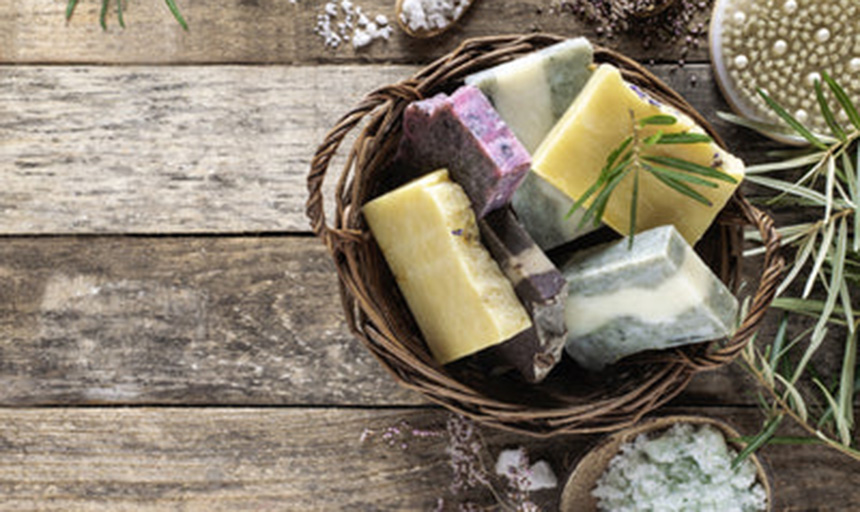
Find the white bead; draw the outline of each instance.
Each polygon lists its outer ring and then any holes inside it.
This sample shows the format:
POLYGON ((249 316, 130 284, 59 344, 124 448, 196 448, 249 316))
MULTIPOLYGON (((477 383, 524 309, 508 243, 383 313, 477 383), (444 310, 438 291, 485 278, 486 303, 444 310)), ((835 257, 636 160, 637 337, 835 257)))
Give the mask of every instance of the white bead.
POLYGON ((849 68, 852 72, 856 72, 860 71, 860 57, 853 57, 849 62, 849 68))
POLYGON ((748 58, 744 55, 739 55, 735 57, 734 62, 735 66, 740 69, 744 69, 748 64, 749 62, 748 58))
POLYGON ((815 40, 821 43, 828 41, 830 37, 830 31, 826 28, 820 28, 815 34, 815 40))
POLYGON ((821 82, 821 77, 819 73, 815 72, 812 72, 807 75, 806 80, 806 84, 809 86, 814 86, 815 82, 817 81, 821 82))
POLYGON ((801 123, 805 123, 808 119, 808 113, 803 109, 798 109, 795 113, 795 118, 801 123))
POLYGON ((733 17, 733 21, 738 24, 742 24, 746 20, 746 16, 744 12, 740 11, 738 11, 734 13, 733 17))
POLYGON ((796 1, 794 0, 787 0, 783 6, 783 9, 785 12, 790 14, 795 12, 796 11, 798 6, 796 1))
POLYGON ((776 55, 784 55, 788 48, 787 42, 781 39, 776 41, 773 45, 773 50, 776 55))

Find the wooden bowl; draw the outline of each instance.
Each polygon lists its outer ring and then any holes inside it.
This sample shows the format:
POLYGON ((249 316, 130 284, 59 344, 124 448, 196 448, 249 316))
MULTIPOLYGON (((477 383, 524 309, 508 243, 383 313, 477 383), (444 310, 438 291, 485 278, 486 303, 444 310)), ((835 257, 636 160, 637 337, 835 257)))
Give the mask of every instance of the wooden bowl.
MULTIPOLYGON (((696 425, 711 425, 723 433, 729 445, 739 452, 745 447, 744 443, 731 440, 742 437, 735 429, 722 421, 702 416, 690 416, 677 415, 651 419, 633 427, 625 429, 607 437, 598 445, 586 453, 578 462, 572 471, 563 490, 561 498, 560 512, 597 512, 597 500, 591 494, 598 481, 623 444, 633 441, 639 434, 656 432, 665 430, 678 423, 686 423, 696 425)), ((772 486, 770 472, 766 464, 759 456, 752 454, 748 458, 755 466, 759 481, 764 489, 767 497, 767 512, 772 511, 772 486)))

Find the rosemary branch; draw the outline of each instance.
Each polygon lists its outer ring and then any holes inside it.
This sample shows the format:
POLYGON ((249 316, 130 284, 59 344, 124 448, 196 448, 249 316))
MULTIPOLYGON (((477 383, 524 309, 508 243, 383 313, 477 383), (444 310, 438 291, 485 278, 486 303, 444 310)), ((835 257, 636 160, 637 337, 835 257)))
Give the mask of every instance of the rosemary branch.
MULTIPOLYGON (((185 31, 189 30, 188 25, 177 6, 174 0, 165 0, 165 3, 176 20, 185 31)), ((103 30, 107 30, 107 15, 110 5, 110 0, 102 0, 100 9, 99 22, 103 30)), ((124 7, 124 0, 117 0, 117 19, 120 26, 125 29, 124 15, 123 17, 124 7)), ((65 15, 67 21, 69 21, 73 15, 79 0, 68 0, 65 15)))

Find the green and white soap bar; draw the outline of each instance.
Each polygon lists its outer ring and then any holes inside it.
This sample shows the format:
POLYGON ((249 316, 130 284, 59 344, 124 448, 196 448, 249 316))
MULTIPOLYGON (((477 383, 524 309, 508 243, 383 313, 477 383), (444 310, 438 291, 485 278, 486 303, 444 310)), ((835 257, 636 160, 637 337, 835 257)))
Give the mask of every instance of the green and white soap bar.
POLYGON ((570 286, 566 310, 568 335, 565 351, 585 369, 598 371, 626 356, 646 350, 661 349, 726 337, 732 334, 738 309, 738 301, 726 287, 699 257, 673 226, 661 226, 636 235, 633 247, 629 249, 627 238, 575 254, 560 268, 570 286))
MULTIPOLYGON (((585 38, 580 37, 553 45, 542 50, 469 76, 465 80, 467 84, 476 86, 487 96, 501 117, 529 152, 533 153, 572 103, 592 74, 593 48, 585 38)), ((582 212, 566 217, 573 203, 569 197, 535 174, 530 172, 513 197, 512 206, 521 222, 538 245, 545 251, 591 231, 590 226, 577 231, 582 212)))

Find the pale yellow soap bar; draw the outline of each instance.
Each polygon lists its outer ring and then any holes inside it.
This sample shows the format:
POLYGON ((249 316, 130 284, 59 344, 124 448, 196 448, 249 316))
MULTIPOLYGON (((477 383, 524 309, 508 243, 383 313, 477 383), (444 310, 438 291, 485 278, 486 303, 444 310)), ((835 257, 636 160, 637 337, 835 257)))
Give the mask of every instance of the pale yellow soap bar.
MULTIPOLYGON (((670 114, 678 120, 674 125, 644 127, 641 132, 643 138, 662 130, 666 133, 686 131, 702 133, 702 129, 686 115, 660 104, 623 80, 617 68, 603 64, 596 70, 580 94, 533 155, 533 171, 572 198, 577 199, 597 180, 610 152, 632 133, 631 111, 636 120, 659 114, 670 114)), ((671 189, 647 172, 640 172, 637 218, 637 231, 641 232, 659 226, 673 224, 691 246, 701 237, 736 189, 738 185, 717 180, 718 188, 690 185, 711 202, 711 206, 702 204, 671 189)), ((676 157, 710 167, 716 163, 717 168, 731 176, 740 184, 744 173, 744 162, 711 143, 657 145, 645 150, 647 154, 676 157)), ((602 220, 621 234, 627 234, 629 230, 633 177, 631 173, 613 191, 602 220)))
POLYGON ((529 315, 517 298, 512 286, 481 242, 476 220, 469 201, 461 187, 450 181, 447 170, 442 169, 413 181, 366 204, 363 208, 364 216, 433 355, 440 363, 445 364, 508 340, 532 325, 529 315))

